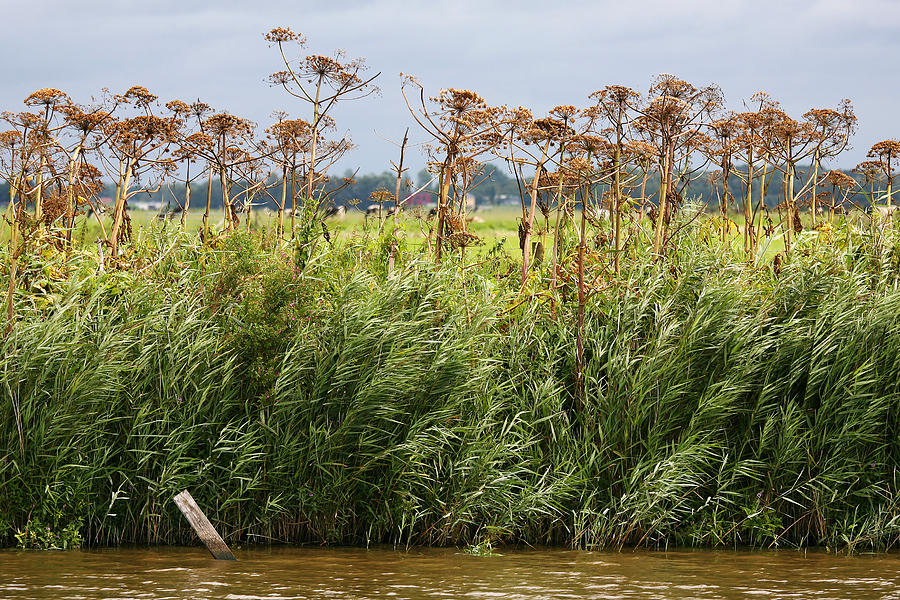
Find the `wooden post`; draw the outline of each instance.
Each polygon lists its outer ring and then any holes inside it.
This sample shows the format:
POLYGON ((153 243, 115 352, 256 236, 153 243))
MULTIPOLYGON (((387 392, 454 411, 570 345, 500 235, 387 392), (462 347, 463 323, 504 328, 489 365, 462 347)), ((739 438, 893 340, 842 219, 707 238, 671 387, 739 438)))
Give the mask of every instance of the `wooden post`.
POLYGON ((215 559, 220 560, 237 560, 225 542, 218 534, 206 516, 188 491, 184 490, 174 497, 174 501, 188 521, 197 535, 205 545, 215 559))

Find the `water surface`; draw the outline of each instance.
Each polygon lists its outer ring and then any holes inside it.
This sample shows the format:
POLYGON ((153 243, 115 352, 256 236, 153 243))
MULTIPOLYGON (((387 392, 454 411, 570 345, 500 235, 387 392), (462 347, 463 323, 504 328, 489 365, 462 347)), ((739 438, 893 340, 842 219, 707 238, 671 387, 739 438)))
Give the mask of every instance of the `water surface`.
POLYGON ((826 598, 843 599, 900 598, 900 555, 841 557, 818 552, 727 552, 697 551, 608 553, 553 550, 511 551, 495 557, 468 556, 451 549, 416 549, 406 552, 381 549, 274 549, 237 551, 238 562, 213 561, 202 548, 171 548, 65 552, 0 552, 0 599, 120 599, 124 598, 266 600, 338 598, 348 600, 379 598, 420 600, 448 598, 479 599, 575 599, 612 598, 673 599, 702 598, 826 598))

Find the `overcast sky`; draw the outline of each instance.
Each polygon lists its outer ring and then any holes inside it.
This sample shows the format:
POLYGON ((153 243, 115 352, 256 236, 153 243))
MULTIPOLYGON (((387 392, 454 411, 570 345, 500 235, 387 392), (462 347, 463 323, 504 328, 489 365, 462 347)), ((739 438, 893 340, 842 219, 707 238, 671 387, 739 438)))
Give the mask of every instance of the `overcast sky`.
MULTIPOLYGON (((796 118, 811 107, 835 107, 844 96, 852 99, 860 124, 853 146, 837 166, 853 167, 876 140, 900 137, 897 76, 900 39, 900 0, 575 0, 498 2, 369 0, 270 1, 134 0, 2 0, 3 51, 0 55, 0 110, 23 110, 22 100, 36 88, 57 87, 83 102, 105 87, 117 93, 138 84, 167 99, 201 100, 267 126, 274 110, 285 110, 294 117, 307 116, 307 107, 265 82, 267 75, 282 68, 277 51, 263 40, 263 33, 276 26, 288 26, 308 37, 307 53, 329 54, 339 47, 368 61, 382 94, 340 106, 333 115, 358 146, 340 167, 360 167, 362 172, 386 170, 398 152, 395 144, 409 125, 412 141, 425 141, 400 97, 400 72, 417 75, 430 95, 447 86, 479 91, 489 103, 527 106, 539 115, 559 103, 586 106, 588 94, 609 84, 625 84, 645 94, 653 75, 670 72, 697 85, 720 84, 730 108, 737 109, 757 90, 766 90, 796 118)), ((424 164, 419 151, 413 151, 416 168, 424 164)))

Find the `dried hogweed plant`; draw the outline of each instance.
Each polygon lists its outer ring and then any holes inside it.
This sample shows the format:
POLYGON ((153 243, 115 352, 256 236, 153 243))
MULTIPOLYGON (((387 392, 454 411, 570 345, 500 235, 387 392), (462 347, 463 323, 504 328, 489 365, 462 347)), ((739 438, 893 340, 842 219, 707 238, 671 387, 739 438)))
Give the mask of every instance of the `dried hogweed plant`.
POLYGON ((699 168, 696 164, 692 165, 691 160, 703 141, 704 129, 722 107, 723 99, 720 89, 713 85, 699 88, 670 74, 662 74, 656 78, 649 90, 647 102, 635 111, 640 115, 634 120, 635 127, 645 142, 653 145, 659 158, 657 167, 660 180, 657 205, 658 215, 655 225, 653 252, 659 257, 664 256, 668 238, 668 228, 672 214, 681 203, 679 190, 699 168))
MULTIPOLYGON (((269 78, 270 83, 281 87, 292 96, 309 105, 311 113, 308 122, 310 128, 306 167, 305 196, 303 201, 317 209, 325 197, 321 185, 327 181, 327 168, 339 159, 352 145, 347 136, 323 144, 323 133, 334 126, 329 114, 339 103, 366 97, 379 91, 373 82, 381 73, 369 76, 364 59, 347 57, 345 51, 339 50, 332 56, 317 54, 293 57, 289 51, 298 51, 306 46, 306 38, 288 28, 278 27, 269 31, 264 37, 272 45, 278 48, 285 69, 272 74, 269 78)), ((311 221, 318 217, 318 210, 309 210, 311 221)))
MULTIPOLYGON (((436 263, 441 261, 445 238, 454 233, 451 216, 465 211, 465 198, 464 193, 477 169, 475 162, 477 158, 504 143, 502 128, 507 112, 502 108, 490 107, 480 95, 473 91, 450 88, 440 91, 437 96, 426 100, 423 86, 411 76, 404 76, 402 90, 407 107, 416 122, 433 138, 437 160, 433 161, 437 167, 439 182, 435 251, 436 263), (419 91, 414 100, 410 100, 408 89, 419 91), (451 195, 451 188, 457 192, 451 195)), ((462 219, 462 231, 466 227, 462 219)))

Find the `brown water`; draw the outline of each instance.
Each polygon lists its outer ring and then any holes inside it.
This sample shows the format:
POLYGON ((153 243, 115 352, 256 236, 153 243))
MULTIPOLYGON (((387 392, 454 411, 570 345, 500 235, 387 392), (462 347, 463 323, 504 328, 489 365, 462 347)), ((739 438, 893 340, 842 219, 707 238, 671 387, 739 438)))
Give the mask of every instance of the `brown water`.
POLYGON ((210 598, 235 600, 319 599, 338 598, 348 600, 375 598, 407 599, 462 598, 480 599, 615 598, 836 598, 845 599, 900 598, 900 557, 894 555, 871 557, 837 557, 821 553, 775 552, 711 552, 697 551, 617 553, 540 550, 507 553, 496 557, 473 557, 450 550, 413 550, 409 552, 354 549, 285 549, 238 551, 238 562, 214 562, 200 547, 152 550, 135 549, 62 553, 0 552, 0 599, 31 599, 210 598))

